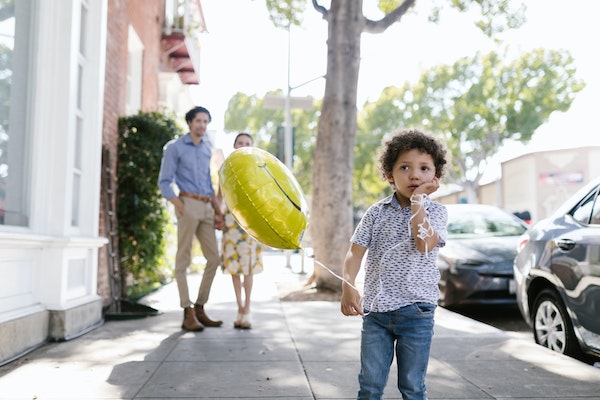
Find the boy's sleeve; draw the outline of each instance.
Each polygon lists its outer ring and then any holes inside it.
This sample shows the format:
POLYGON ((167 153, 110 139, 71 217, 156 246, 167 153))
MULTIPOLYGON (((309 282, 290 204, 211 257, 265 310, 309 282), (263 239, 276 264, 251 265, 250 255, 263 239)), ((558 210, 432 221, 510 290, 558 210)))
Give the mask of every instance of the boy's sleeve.
POLYGON ((430 216, 430 222, 435 231, 438 233, 439 240, 437 246, 440 247, 444 247, 446 243, 447 237, 447 224, 448 216, 446 207, 439 203, 434 202, 429 210, 430 216))
POLYGON ((358 224, 349 242, 359 245, 363 247, 368 248, 370 244, 372 235, 373 219, 373 209, 371 206, 365 213, 358 224))

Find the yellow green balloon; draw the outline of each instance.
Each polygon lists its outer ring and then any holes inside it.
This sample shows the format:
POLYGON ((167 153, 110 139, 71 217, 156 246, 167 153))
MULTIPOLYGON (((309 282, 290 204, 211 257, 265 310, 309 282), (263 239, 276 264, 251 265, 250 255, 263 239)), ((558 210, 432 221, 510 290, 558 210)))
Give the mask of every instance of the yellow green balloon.
POLYGON ((252 147, 244 147, 235 150, 227 157, 219 170, 219 178, 221 190, 225 203, 238 224, 253 237, 264 244, 279 249, 300 249, 302 238, 307 228, 308 222, 308 206, 299 184, 286 166, 273 155, 263 150, 252 147))

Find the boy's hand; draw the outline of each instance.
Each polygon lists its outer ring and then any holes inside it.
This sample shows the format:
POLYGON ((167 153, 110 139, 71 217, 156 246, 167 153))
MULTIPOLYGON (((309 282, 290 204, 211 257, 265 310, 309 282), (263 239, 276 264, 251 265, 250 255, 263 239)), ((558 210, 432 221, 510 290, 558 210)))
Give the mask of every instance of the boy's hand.
POLYGON ((349 316, 364 315, 364 313, 361 306, 360 295, 354 288, 348 287, 344 285, 342 290, 341 303, 341 311, 343 315, 349 316))
POLYGON ((424 194, 429 195, 433 193, 439 189, 440 185, 440 183, 439 178, 436 177, 435 176, 431 182, 427 182, 420 185, 414 190, 413 194, 424 194))

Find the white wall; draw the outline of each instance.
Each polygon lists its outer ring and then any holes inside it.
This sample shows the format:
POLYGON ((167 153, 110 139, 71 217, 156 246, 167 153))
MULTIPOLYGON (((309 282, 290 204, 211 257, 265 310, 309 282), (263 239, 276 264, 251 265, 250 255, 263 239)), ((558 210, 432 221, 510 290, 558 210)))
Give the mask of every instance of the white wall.
POLYGON ((102 321, 101 301, 96 291, 98 249, 106 240, 98 236, 99 197, 101 168, 102 107, 106 40, 106 0, 32 0, 34 20, 29 48, 28 94, 26 92, 27 121, 24 134, 29 138, 27 168, 31 177, 27 187, 30 222, 24 226, 0 225, 0 273, 3 277, 0 286, 0 363, 39 342, 39 329, 45 329, 53 339, 63 339, 75 336, 102 321), (23 321, 21 335, 31 335, 31 340, 10 340, 11 335, 4 335, 9 330, 13 332, 18 321, 23 321), (49 314, 50 326, 47 318, 39 318, 40 313, 49 314), (86 12, 82 24, 82 9, 86 12), (70 314, 79 315, 74 321, 70 314))

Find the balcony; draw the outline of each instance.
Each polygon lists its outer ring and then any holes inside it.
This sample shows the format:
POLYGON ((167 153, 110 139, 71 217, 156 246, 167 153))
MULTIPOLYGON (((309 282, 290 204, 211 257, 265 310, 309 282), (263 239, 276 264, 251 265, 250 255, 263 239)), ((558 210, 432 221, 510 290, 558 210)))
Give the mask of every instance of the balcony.
POLYGON ((165 22, 162 33, 161 42, 162 49, 167 59, 165 67, 168 71, 175 72, 179 75, 182 83, 191 85, 199 83, 200 40, 199 41, 200 33, 207 31, 205 22, 201 7, 200 0, 167 0, 165 8, 165 22))

